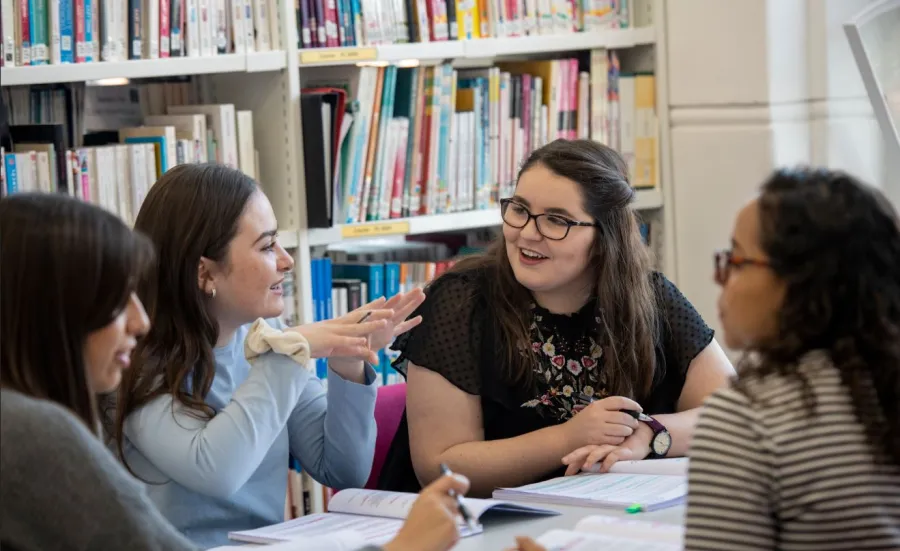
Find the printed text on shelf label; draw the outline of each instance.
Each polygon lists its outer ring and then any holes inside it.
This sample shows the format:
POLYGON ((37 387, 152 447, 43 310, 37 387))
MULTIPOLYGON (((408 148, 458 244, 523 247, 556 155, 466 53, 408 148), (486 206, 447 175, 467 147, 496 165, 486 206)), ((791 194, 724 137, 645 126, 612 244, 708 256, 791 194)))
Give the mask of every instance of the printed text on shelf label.
POLYGON ((406 234, 410 232, 410 225, 408 221, 403 222, 383 223, 379 223, 342 226, 342 238, 353 238, 377 236, 406 234))
POLYGON ((315 49, 307 51, 301 51, 301 64, 329 63, 355 61, 371 61, 377 59, 377 50, 374 48, 338 48, 334 49, 315 49))

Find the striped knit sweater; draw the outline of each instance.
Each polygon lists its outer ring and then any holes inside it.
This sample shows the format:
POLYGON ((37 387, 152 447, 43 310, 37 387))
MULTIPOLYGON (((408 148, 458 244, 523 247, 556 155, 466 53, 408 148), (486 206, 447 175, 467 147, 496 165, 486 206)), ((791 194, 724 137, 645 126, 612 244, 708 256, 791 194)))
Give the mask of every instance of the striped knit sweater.
POLYGON ((807 355, 798 368, 809 383, 816 406, 812 412, 804 407, 800 381, 775 375, 753 383, 744 394, 733 389, 720 389, 708 399, 697 425, 690 452, 689 489, 685 550, 733 551, 775 549, 790 551, 839 551, 900 550, 900 466, 884 459, 876 464, 863 427, 855 415, 848 390, 842 383, 838 371, 822 352, 807 355))

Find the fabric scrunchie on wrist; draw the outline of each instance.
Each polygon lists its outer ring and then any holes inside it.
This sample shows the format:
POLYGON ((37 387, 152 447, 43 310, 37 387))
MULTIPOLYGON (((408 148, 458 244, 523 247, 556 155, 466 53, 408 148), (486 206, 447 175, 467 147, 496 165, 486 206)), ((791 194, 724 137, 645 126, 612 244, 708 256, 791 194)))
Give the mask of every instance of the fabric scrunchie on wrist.
POLYGON ((310 347, 306 337, 295 331, 283 332, 271 327, 260 317, 251 325, 244 343, 245 358, 249 361, 269 351, 288 356, 306 369, 311 370, 309 363, 310 357, 310 347))

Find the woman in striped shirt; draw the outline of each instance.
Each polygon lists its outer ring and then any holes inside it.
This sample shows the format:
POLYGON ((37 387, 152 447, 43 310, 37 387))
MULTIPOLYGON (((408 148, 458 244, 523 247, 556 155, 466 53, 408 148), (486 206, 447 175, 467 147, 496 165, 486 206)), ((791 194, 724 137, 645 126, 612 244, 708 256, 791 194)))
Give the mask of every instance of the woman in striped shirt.
POLYGON ((728 348, 745 351, 734 387, 717 391, 707 400, 692 441, 685 548, 689 550, 745 550, 774 549, 810 551, 900 549, 900 228, 896 214, 881 193, 842 173, 819 170, 779 171, 764 184, 760 196, 746 205, 737 217, 730 250, 716 255, 716 279, 723 289, 718 306, 728 348))

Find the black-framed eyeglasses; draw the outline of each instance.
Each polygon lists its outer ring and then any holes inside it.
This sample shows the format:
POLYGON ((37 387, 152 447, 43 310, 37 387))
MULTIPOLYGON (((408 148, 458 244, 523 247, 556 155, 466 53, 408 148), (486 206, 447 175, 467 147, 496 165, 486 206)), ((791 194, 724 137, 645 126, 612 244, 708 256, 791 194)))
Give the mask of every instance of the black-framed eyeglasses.
POLYGON ((745 266, 771 267, 771 263, 767 261, 740 256, 735 254, 730 250, 722 250, 714 252, 714 277, 717 284, 724 285, 728 280, 732 269, 736 267, 739 268, 745 266))
POLYGON ((551 240, 565 240, 572 226, 591 227, 597 227, 597 223, 589 222, 575 221, 557 214, 545 213, 534 215, 526 207, 511 199, 501 199, 501 215, 504 223, 514 228, 523 229, 533 218, 538 232, 544 237, 551 240))

